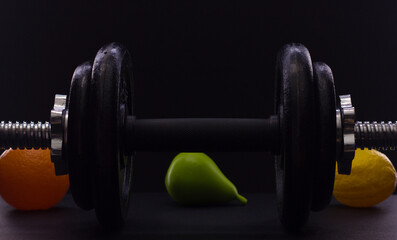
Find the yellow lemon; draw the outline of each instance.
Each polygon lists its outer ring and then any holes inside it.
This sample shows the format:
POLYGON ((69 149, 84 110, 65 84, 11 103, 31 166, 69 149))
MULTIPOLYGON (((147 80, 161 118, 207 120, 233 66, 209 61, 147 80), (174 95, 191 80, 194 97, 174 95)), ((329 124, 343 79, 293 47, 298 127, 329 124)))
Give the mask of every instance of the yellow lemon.
POLYGON ((338 174, 337 169, 336 171, 334 189, 333 193, 335 198, 342 204, 353 207, 368 207, 373 206, 385 200, 394 192, 396 185, 396 171, 391 162, 384 154, 378 151, 365 149, 364 150, 358 149, 355 152, 355 156, 352 165, 351 175, 346 175, 338 174))

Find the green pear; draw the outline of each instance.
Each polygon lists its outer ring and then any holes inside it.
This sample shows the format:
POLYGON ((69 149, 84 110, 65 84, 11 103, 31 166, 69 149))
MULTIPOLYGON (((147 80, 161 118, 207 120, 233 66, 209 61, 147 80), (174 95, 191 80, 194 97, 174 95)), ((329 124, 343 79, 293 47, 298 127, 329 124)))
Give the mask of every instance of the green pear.
POLYGON ((222 204, 237 199, 241 204, 246 205, 247 203, 247 199, 240 195, 233 183, 228 180, 210 157, 203 153, 179 153, 173 160, 166 174, 165 183, 169 195, 178 203, 186 205, 193 205, 222 204))

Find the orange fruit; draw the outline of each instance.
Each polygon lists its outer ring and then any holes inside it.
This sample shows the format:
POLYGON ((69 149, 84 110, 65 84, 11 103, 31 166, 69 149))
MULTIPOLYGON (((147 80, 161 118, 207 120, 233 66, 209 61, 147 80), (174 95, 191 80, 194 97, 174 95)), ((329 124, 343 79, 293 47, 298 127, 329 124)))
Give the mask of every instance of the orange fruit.
POLYGON ((16 209, 23 210, 43 210, 48 209, 56 205, 64 196, 68 190, 69 186, 69 179, 68 175, 56 176, 53 163, 51 162, 50 149, 42 150, 22 150, 18 149, 14 150, 10 149, 3 152, 0 158, 0 194, 5 201, 16 209))

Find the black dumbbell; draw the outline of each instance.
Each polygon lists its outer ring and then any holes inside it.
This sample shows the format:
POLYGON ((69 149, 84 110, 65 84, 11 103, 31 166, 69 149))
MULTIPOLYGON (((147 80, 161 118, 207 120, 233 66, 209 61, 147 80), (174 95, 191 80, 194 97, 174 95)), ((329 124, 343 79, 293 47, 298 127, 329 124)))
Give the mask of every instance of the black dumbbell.
POLYGON ((356 147, 364 147, 393 150, 397 142, 397 127, 395 123, 383 123, 355 122, 354 111, 349 95, 343 95, 337 102, 331 69, 326 64, 317 62, 312 63, 308 50, 301 44, 288 44, 281 49, 277 57, 276 79, 275 114, 266 119, 195 118, 179 119, 140 119, 135 117, 133 109, 133 79, 130 56, 126 48, 117 43, 112 43, 100 48, 93 62, 86 62, 77 67, 73 75, 68 97, 57 94, 51 116, 51 123, 0 123, 0 147, 25 148, 50 148, 57 175, 69 173, 71 190, 74 200, 79 207, 86 210, 95 209, 99 221, 106 226, 120 226, 124 221, 128 210, 131 188, 132 161, 136 151, 271 151, 275 157, 276 183, 279 216, 282 223, 288 230, 296 230, 305 224, 311 211, 323 210, 329 203, 332 195, 336 161, 339 173, 350 174, 351 164, 356 147))

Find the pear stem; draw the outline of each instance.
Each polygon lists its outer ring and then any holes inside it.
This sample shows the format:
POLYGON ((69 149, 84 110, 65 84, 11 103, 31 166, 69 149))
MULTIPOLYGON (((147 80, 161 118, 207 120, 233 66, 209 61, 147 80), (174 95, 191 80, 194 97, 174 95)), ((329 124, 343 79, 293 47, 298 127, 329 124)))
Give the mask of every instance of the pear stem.
POLYGON ((247 203, 247 199, 239 194, 237 194, 237 199, 242 205, 246 205, 247 203))

